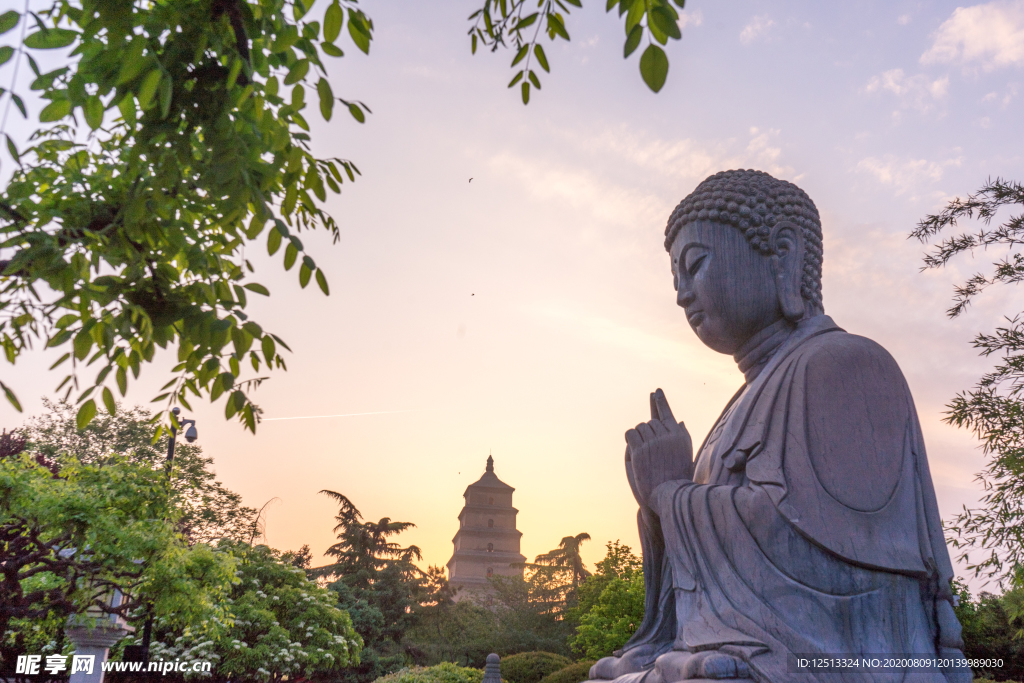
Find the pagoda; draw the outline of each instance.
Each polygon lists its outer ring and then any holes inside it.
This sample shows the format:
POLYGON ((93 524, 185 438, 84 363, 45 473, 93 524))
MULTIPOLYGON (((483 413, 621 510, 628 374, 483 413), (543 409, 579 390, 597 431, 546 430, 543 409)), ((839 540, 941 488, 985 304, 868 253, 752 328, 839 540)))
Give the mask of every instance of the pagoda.
POLYGON ((512 506, 512 495, 515 489, 501 481, 494 473, 493 457, 488 456, 485 473, 478 481, 468 486, 464 494, 465 505, 459 515, 460 527, 453 540, 454 554, 447 564, 450 585, 460 591, 487 588, 490 576, 522 576, 525 556, 520 553, 521 532, 516 529, 517 509, 512 506))

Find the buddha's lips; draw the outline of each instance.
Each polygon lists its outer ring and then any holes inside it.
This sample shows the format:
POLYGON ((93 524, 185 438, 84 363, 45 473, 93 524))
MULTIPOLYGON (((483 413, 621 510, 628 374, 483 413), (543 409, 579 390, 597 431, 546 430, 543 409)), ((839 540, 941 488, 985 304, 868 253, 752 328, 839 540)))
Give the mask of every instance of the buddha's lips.
POLYGON ((699 326, 703 321, 705 317, 704 313, 699 310, 689 312, 691 311, 687 311, 686 315, 687 319, 691 327, 695 328, 699 326))

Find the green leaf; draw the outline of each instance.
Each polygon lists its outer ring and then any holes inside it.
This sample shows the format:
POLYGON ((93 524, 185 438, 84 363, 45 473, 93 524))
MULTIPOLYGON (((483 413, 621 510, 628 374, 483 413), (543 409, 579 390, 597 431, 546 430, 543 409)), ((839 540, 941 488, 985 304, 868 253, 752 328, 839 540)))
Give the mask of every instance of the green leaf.
POLYGON ((84 108, 85 118, 87 123, 93 131, 97 129, 101 126, 103 121, 104 109, 102 102, 97 95, 92 95, 86 101, 84 108))
POLYGON ((534 48, 534 54, 537 60, 540 65, 546 72, 550 72, 549 65, 546 56, 542 47, 540 44, 536 44, 534 48))
POLYGON ((325 15, 323 29, 324 40, 329 44, 334 42, 339 35, 342 27, 344 14, 339 2, 336 0, 327 8, 325 15))
POLYGON ((27 36, 25 40, 25 46, 34 49, 53 49, 66 47, 72 44, 79 37, 79 33, 68 29, 52 28, 39 30, 27 36))
POLYGON ((274 255, 281 245, 282 235, 276 226, 269 231, 267 245, 269 254, 274 255))
POLYGON ((365 122, 365 116, 360 108, 357 104, 353 103, 349 103, 348 108, 350 113, 358 122, 363 123, 365 122))
POLYGON ((536 21, 539 14, 535 12, 520 20, 519 19, 518 23, 510 30, 518 32, 532 24, 536 21))
POLYGON ((310 66, 310 61, 307 59, 301 59, 292 66, 284 80, 284 85, 293 85, 303 79, 308 71, 310 66))
POLYGON ((119 391, 123 397, 126 394, 127 388, 127 373, 124 367, 119 367, 115 375, 119 391))
POLYGON ((136 121, 136 110, 135 99, 129 93, 118 103, 118 107, 123 119, 130 127, 134 128, 136 121))
POLYGON ((20 96, 12 92, 11 95, 13 101, 18 108, 21 113, 23 117, 27 119, 27 111, 22 99, 20 96))
POLYGON ((320 110, 325 120, 329 121, 331 117, 334 104, 334 97, 329 83, 325 78, 321 77, 317 84, 317 89, 320 100, 320 110))
POLYGON ((643 27, 637 24, 628 35, 624 45, 624 58, 628 58, 640 44, 643 34, 643 27))
POLYGON ((22 406, 14 393, 7 385, 0 381, 0 385, 7 399, 18 412, 22 412, 22 406))
POLYGON ((65 99, 52 102, 48 105, 40 112, 39 119, 42 123, 57 121, 67 116, 71 111, 71 102, 65 99))
POLYGON ((548 14, 547 16, 548 30, 550 34, 560 36, 567 41, 569 41, 570 37, 564 26, 564 24, 561 19, 557 14, 548 14))
POLYGON ((348 24, 349 33, 353 41, 360 50, 367 54, 369 53, 371 37, 368 27, 365 24, 365 20, 360 13, 354 13, 350 11, 350 16, 348 24))
POLYGON ((16 162, 20 164, 20 155, 13 141, 9 135, 5 134, 7 148, 12 157, 16 162))
POLYGON ((269 334, 263 337, 261 344, 265 359, 268 365, 269 366, 275 355, 276 351, 274 339, 269 334))
POLYGON ((0 15, 0 35, 4 34, 16 26, 20 18, 20 14, 12 9, 0 15))
POLYGON ((102 399, 107 412, 111 415, 115 415, 117 410, 116 403, 112 392, 108 387, 104 387, 102 394, 102 399))
POLYGON ((318 268, 316 271, 316 279, 317 283, 325 295, 329 295, 329 287, 325 277, 322 270, 318 268))
POLYGON ((646 49, 641 57, 640 64, 640 69, 643 80, 649 87, 653 91, 658 93, 666 81, 669 65, 667 57, 662 49, 656 45, 651 44, 646 49))
POLYGON ((84 403, 79 410, 76 417, 76 425, 79 430, 83 430, 92 420, 95 417, 97 409, 96 404, 94 399, 90 399, 84 403))
POLYGON ((508 86, 510 88, 514 87, 524 76, 525 72, 521 71, 511 80, 508 86))
POLYGON ((667 8, 658 6, 653 9, 649 12, 649 17, 653 22, 653 24, 669 37, 675 39, 681 39, 681 32, 675 19, 667 8))
POLYGON ((285 249, 284 264, 285 270, 289 270, 294 264, 298 255, 298 251, 293 243, 289 243, 285 249))
POLYGON ((300 267, 299 275, 300 287, 305 288, 309 283, 312 272, 310 268, 304 263, 300 267))
POLYGON ((527 56, 529 49, 529 45, 524 45, 519 49, 510 66, 514 67, 527 56))
POLYGON ((137 94, 140 108, 144 111, 148 108, 156 92, 161 79, 162 74, 159 69, 153 69, 144 78, 137 94))
POLYGON ((70 353, 65 353, 55 362, 51 365, 49 369, 52 370, 54 369, 69 359, 71 355, 70 353))
POLYGON ((264 286, 258 283, 249 283, 243 286, 248 290, 264 296, 269 296, 270 294, 269 290, 264 286))
POLYGON ((73 344, 74 355, 77 360, 84 360, 88 355, 94 342, 90 334, 88 334, 85 330, 81 330, 75 337, 73 344))
POLYGON ((530 86, 529 82, 522 82, 522 98, 524 105, 528 104, 529 100, 529 90, 530 86))
MULTIPOLYGON (((634 27, 640 23, 646 12, 646 3, 641 0, 634 0, 629 3, 624 27, 627 35, 632 31, 634 27)), ((625 7, 627 3, 623 2, 620 8, 625 7)))
POLYGON ((159 86, 160 94, 161 119, 166 119, 169 114, 172 101, 173 89, 173 84, 170 76, 166 76, 161 78, 159 86))
POLYGON ((321 48, 325 54, 330 56, 339 58, 344 56, 344 52, 339 48, 331 43, 321 43, 321 48))
POLYGON ((5 64, 13 56, 14 52, 14 48, 10 46, 2 46, 0 49, 0 65, 5 64))
POLYGON ((685 6, 685 0, 674 0, 675 4, 682 10, 685 6))

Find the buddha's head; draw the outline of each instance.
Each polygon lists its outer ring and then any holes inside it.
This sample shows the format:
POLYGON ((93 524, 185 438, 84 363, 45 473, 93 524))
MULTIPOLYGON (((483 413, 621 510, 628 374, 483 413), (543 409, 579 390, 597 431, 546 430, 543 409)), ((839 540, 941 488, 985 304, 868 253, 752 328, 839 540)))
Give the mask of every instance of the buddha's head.
POLYGON ((821 289, 822 233, 817 209, 806 193, 793 184, 754 170, 723 171, 706 179, 675 208, 667 224, 665 245, 671 256, 678 305, 685 309, 688 321, 701 341, 716 351, 733 354, 756 333, 784 318, 792 323, 823 312, 821 289))

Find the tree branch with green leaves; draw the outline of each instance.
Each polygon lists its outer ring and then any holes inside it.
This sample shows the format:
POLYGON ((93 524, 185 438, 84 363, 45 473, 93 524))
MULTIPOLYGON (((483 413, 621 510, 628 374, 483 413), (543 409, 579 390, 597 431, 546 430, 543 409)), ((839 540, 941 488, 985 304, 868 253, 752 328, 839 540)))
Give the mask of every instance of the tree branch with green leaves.
MULTIPOLYGON (((1015 585, 1022 583, 1019 568, 1024 567, 1024 457, 1024 310, 1005 317, 1007 322, 992 334, 977 334, 972 343, 982 356, 1000 358, 994 369, 982 376, 973 389, 959 393, 948 406, 945 422, 973 431, 989 461, 977 478, 984 490, 980 508, 964 510, 945 526, 955 536, 949 540, 972 572, 1015 585), (984 554, 980 559, 970 553, 981 550, 984 554)), ((910 236, 926 242, 963 220, 981 220, 982 227, 943 238, 924 256, 924 269, 941 268, 958 256, 993 247, 1006 256, 994 260, 990 273, 978 272, 954 287, 953 305, 946 312, 952 319, 964 313, 974 298, 995 284, 1012 285, 1024 281, 1024 257, 1019 250, 1024 244, 1024 214, 1010 215, 993 229, 990 225, 1000 212, 1013 207, 1024 207, 1024 184, 996 178, 965 199, 955 198, 940 213, 923 218, 910 236)))
MULTIPOLYGON (((531 87, 537 90, 542 89, 539 76, 532 66, 533 59, 546 72, 550 72, 550 64, 540 41, 542 30, 552 42, 558 38, 569 41, 570 37, 566 27, 566 18, 570 13, 570 7, 582 8, 581 0, 537 0, 535 12, 532 0, 485 0, 484 5, 469 16, 472 25, 469 31, 471 51, 475 54, 479 45, 490 48, 493 53, 502 47, 515 51, 510 67, 519 69, 507 87, 519 85, 524 105, 529 103, 531 87)), ((669 64, 667 56, 661 46, 667 45, 669 39, 679 40, 682 36, 678 23, 680 16, 673 3, 681 9, 686 5, 684 0, 607 0, 606 12, 617 9, 625 28, 624 58, 628 58, 646 39, 648 45, 641 56, 639 66, 642 78, 652 91, 659 92, 667 79, 669 64)))
MULTIPOLYGON (((178 350, 173 376, 154 401, 166 404, 153 420, 172 424, 171 405, 189 406, 190 397, 225 398, 225 414, 254 432, 261 412, 251 396, 270 370, 285 369, 285 342, 250 318, 245 310, 251 295, 269 296, 268 288, 253 280, 254 267, 244 255, 245 246, 262 237, 271 256, 284 247, 283 264, 287 271, 298 265, 298 280, 303 289, 313 280, 328 295, 327 277, 300 240, 303 231, 325 230, 338 240, 341 228, 322 208, 324 200, 360 173, 352 161, 314 157, 305 117, 307 89, 315 91, 320 114, 329 121, 339 102, 359 122, 365 121, 366 105, 334 96, 321 55, 343 57, 337 42, 344 27, 356 48, 368 53, 374 25, 353 0, 332 0, 322 23, 306 19, 314 0, 171 0, 155 4, 138 0, 58 0, 44 12, 0 14, 0 33, 34 21, 22 44, 0 48, 0 61, 25 58, 35 77, 30 87, 46 102, 28 147, 19 151, 8 135, 6 145, 19 166, 0 197, 0 345, 9 363, 34 346, 67 350, 52 367, 69 367, 57 390, 78 404, 78 425, 86 426, 101 404, 113 415, 116 389, 123 396, 159 347, 178 350), (70 63, 43 74, 33 53, 70 47, 70 63)), ((12 387, 1 386, 10 402, 21 409, 12 387)))

